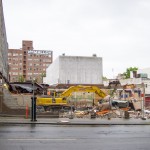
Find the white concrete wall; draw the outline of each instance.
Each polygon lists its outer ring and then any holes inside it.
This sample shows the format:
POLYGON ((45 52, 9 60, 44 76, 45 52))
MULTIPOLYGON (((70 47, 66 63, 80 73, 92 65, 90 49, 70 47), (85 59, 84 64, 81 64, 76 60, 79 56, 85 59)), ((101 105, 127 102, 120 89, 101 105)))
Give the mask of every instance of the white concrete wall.
POLYGON ((140 78, 130 78, 128 79, 121 79, 119 80, 121 85, 123 86, 125 85, 136 84, 134 85, 140 84, 138 85, 142 84, 142 79, 140 78))
POLYGON ((145 94, 150 94, 150 80, 146 79, 144 80, 143 81, 143 82, 145 86, 145 94))
POLYGON ((44 83, 51 85, 59 83, 59 58, 55 59, 57 60, 53 60, 55 61, 51 64, 49 66, 46 70, 46 77, 42 80, 44 80, 44 83))
POLYGON ((100 57, 90 57, 72 56, 59 56, 58 60, 56 60, 51 64, 47 70, 47 76, 46 83, 50 83, 57 84, 57 83, 64 84, 68 84, 66 83, 73 84, 102 84, 102 77, 103 73, 102 62, 102 58, 100 57))
POLYGON ((149 76, 147 77, 150 78, 150 68, 143 68, 145 69, 140 69, 138 70, 138 74, 141 73, 145 73, 149 76))
POLYGON ((128 85, 132 84, 139 85, 139 86, 142 90, 142 83, 144 83, 145 87, 145 94, 150 94, 150 79, 135 78, 133 78, 133 79, 129 78, 131 79, 123 79, 119 80, 122 86, 124 85, 128 85))

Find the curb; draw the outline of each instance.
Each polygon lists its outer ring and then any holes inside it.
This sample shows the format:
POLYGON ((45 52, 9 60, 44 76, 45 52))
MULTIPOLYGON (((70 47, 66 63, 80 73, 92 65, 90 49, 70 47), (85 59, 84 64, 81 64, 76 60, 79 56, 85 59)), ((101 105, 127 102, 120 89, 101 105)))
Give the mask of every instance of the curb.
POLYGON ((112 123, 108 123, 110 124, 106 123, 97 124, 89 123, 22 123, 10 122, 12 123, 5 122, 1 122, 0 125, 63 125, 67 126, 65 125, 70 126, 113 126, 117 125, 115 126, 119 125, 117 126, 122 125, 128 125, 126 126, 135 125, 150 125, 150 124, 140 123, 137 124, 137 123, 124 124, 120 123, 121 124, 117 123, 118 124, 112 123))
POLYGON ((86 119, 61 119, 63 120, 59 119, 39 119, 36 121, 31 121, 29 118, 28 120, 21 118, 23 119, 17 118, 12 118, 14 119, 7 118, 3 117, 5 118, 0 118, 0 125, 16 125, 14 124, 19 125, 27 124, 34 125, 65 125, 71 126, 74 125, 89 126, 93 126, 110 125, 150 125, 150 120, 134 119, 136 120, 125 120, 121 119, 103 120, 104 119, 100 120, 86 119))

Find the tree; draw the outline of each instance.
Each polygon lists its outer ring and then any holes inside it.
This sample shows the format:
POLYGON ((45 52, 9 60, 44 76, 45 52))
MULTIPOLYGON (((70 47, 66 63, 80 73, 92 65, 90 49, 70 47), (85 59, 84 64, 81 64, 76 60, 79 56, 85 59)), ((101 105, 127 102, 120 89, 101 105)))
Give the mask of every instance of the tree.
POLYGON ((43 84, 43 78, 46 77, 46 73, 44 71, 41 75, 42 81, 43 84))
POLYGON ((44 72, 43 71, 40 75, 36 76, 35 80, 36 82, 41 84, 42 82, 43 84, 43 78, 46 77, 46 73, 44 72))
POLYGON ((129 67, 131 68, 127 68, 126 70, 127 71, 122 74, 124 75, 126 79, 131 77, 131 74, 130 73, 138 70, 138 68, 136 67, 129 67))
POLYGON ((22 76, 24 75, 19 75, 18 78, 18 82, 24 82, 25 80, 26 79, 22 76))
POLYGON ((108 80, 106 76, 105 78, 103 75, 102 79, 103 81, 107 81, 108 80))

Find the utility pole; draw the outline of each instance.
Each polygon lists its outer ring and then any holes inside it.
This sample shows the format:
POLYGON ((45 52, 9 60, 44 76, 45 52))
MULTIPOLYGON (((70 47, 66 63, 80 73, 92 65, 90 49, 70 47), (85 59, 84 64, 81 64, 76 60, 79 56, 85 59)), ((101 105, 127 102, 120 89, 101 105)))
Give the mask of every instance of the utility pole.
POLYGON ((2 112, 3 99, 3 78, 2 76, 0 80, 1 88, 0 98, 1 102, 0 100, 1 104, 1 106, 0 104, 1 108, 0 111, 2 112))
POLYGON ((145 115, 145 111, 144 113, 145 107, 145 85, 146 84, 142 83, 142 98, 141 96, 142 100, 142 108, 141 106, 142 112, 142 120, 146 120, 145 115))
POLYGON ((1 84, 0 82, 1 86, 1 92, 0 96, 1 102, 1 110, 0 108, 2 114, 3 111, 3 107, 2 109, 3 106, 3 102, 4 94, 4 88, 3 90, 4 86, 3 88, 4 84, 3 73, 3 69, 2 67, 1 80, 0 78, 1 82, 0 80, 1 84))
POLYGON ((111 114, 112 106, 111 97, 109 97, 109 109, 108 120, 112 119, 111 118, 111 114))

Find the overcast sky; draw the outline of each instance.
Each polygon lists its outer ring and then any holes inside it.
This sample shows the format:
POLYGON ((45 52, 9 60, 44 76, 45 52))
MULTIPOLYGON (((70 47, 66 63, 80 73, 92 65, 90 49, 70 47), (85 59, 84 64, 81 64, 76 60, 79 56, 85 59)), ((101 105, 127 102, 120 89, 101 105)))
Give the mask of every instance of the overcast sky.
POLYGON ((54 55, 54 59, 63 54, 74 56, 91 56, 96 53, 98 57, 103 57, 103 75, 109 78, 115 77, 118 73, 122 73, 126 71, 126 68, 133 67, 137 67, 140 69, 150 67, 150 0, 3 0, 3 4, 7 37, 9 48, 22 48, 22 40, 33 40, 33 45, 35 50, 52 50, 54 55))

